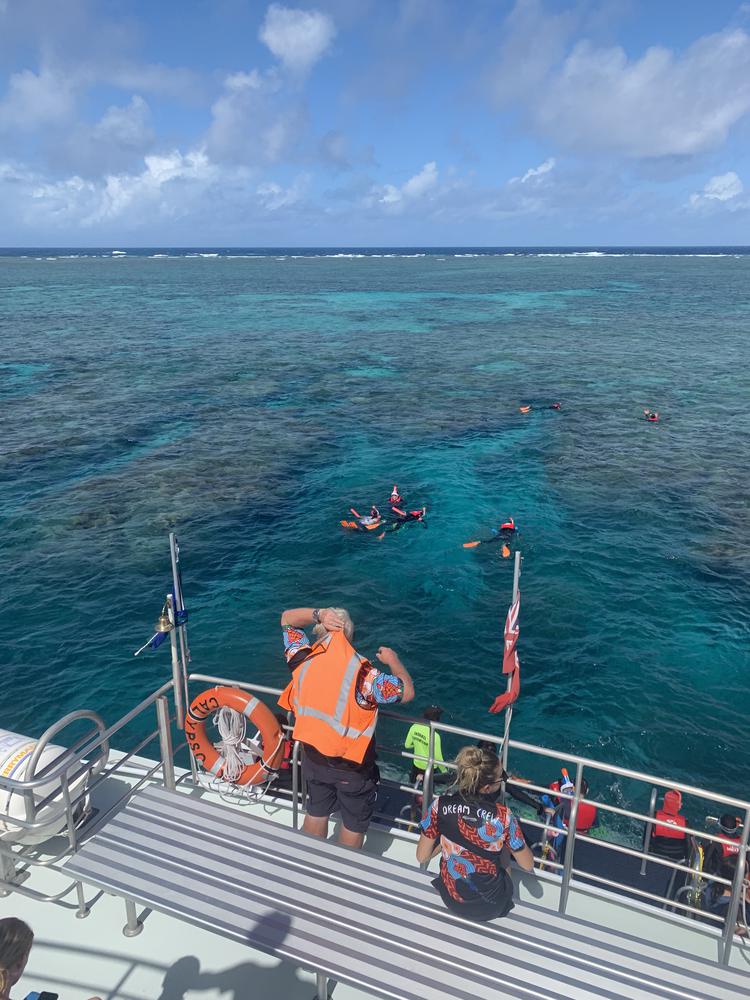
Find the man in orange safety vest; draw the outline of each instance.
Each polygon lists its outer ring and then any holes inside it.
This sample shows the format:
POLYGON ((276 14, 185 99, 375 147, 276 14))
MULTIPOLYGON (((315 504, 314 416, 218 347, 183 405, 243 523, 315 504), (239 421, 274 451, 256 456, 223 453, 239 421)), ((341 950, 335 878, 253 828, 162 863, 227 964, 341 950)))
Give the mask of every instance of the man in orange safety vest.
POLYGON ((306 809, 303 831, 316 836, 327 837, 329 816, 337 810, 341 816, 340 844, 360 848, 375 807, 378 777, 374 738, 379 706, 410 702, 414 697, 414 687, 410 675, 393 649, 383 646, 378 649, 377 658, 388 670, 382 671, 354 649, 352 642, 354 627, 348 612, 340 608, 297 608, 284 611, 281 618, 286 658, 293 677, 279 699, 279 706, 295 714, 293 737, 303 745, 305 753, 306 809), (311 643, 304 629, 312 625, 314 638, 311 643))

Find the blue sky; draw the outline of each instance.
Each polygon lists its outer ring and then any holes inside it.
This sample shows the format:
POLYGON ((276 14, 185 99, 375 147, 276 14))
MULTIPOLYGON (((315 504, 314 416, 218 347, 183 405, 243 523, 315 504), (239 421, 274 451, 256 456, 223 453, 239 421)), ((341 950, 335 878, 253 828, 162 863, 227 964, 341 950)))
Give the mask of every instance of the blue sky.
POLYGON ((654 0, 326 0, 269 4, 255 0, 0 0, 0 245, 419 245, 748 244, 750 216, 750 3, 654 0))

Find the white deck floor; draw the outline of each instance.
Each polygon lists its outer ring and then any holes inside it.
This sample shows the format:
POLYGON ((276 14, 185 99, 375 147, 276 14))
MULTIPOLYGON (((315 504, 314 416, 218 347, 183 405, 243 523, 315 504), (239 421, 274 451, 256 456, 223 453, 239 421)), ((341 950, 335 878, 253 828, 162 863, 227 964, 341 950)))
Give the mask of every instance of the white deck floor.
MULTIPOLYGON (((60 994, 62 1000, 82 1000, 94 996, 132 1000, 256 1000, 267 997, 276 1000, 310 1000, 316 994, 313 974, 197 927, 154 912, 147 915, 142 933, 133 939, 122 936, 125 914, 123 900, 88 892, 95 900, 88 918, 77 920, 74 909, 30 900, 17 893, 0 900, 0 915, 16 915, 26 920, 36 932, 35 944, 26 974, 14 991, 15 998, 43 988, 60 994)), ((630 935, 715 960, 720 936, 713 929, 654 911, 651 907, 584 886, 572 886, 568 912, 630 935)), ((414 861, 414 842, 379 828, 372 828, 364 849, 410 863, 414 861)), ((520 899, 557 909, 557 888, 552 879, 524 876, 517 887, 520 899)), ((26 885, 51 894, 63 886, 60 874, 36 868, 26 885)), ((291 810, 269 803, 237 806, 290 826, 291 810)), ((122 780, 135 781, 144 762, 132 761, 107 792, 116 796, 123 792, 122 780)), ((735 945, 732 964, 750 974, 750 945, 735 945)), ((353 1000, 364 997, 362 992, 338 983, 334 993, 336 1000, 353 1000)), ((107 796, 99 795, 95 804, 103 809, 107 796)), ((190 786, 180 786, 187 793, 190 786)))

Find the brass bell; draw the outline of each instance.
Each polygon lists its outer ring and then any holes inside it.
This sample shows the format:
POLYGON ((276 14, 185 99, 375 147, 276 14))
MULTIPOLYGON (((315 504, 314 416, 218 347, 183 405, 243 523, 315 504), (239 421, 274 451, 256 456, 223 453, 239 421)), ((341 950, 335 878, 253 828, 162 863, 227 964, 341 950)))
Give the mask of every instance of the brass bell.
POLYGON ((163 608, 155 627, 155 632, 160 633, 169 633, 174 627, 168 615, 166 607, 163 608))

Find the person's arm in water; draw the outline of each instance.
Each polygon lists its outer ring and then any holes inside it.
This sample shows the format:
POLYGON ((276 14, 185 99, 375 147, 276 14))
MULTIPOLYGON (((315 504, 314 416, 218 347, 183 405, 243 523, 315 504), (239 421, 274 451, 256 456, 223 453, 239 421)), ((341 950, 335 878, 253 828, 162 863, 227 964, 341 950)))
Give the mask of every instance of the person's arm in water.
POLYGON ((389 668, 389 669, 394 676, 400 679, 403 685, 403 693, 400 700, 402 704, 410 702, 415 698, 415 691, 413 682, 409 673, 394 650, 389 647, 381 646, 378 650, 376 655, 378 660, 389 668))
POLYGON ((318 621, 330 632, 343 630, 344 622, 339 616, 329 608, 296 608, 285 610, 281 616, 281 628, 289 627, 299 629, 303 629, 316 623, 314 612, 318 611, 318 621))

